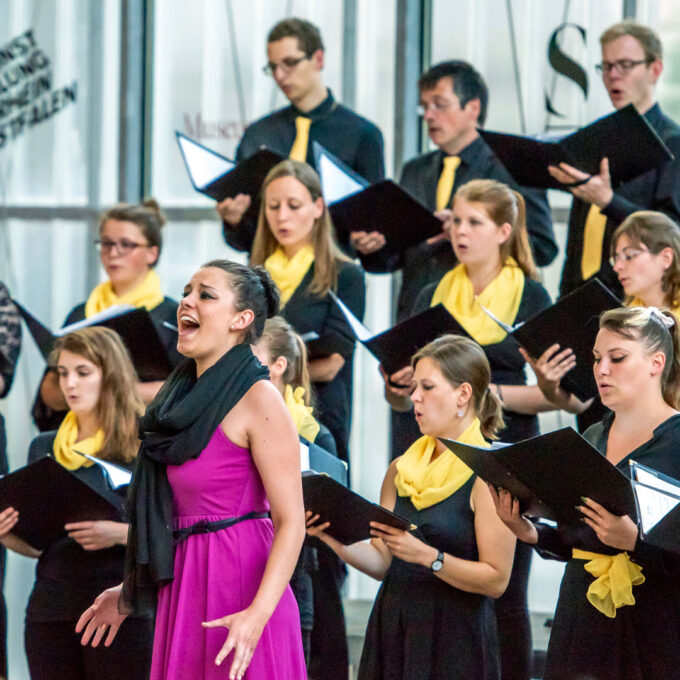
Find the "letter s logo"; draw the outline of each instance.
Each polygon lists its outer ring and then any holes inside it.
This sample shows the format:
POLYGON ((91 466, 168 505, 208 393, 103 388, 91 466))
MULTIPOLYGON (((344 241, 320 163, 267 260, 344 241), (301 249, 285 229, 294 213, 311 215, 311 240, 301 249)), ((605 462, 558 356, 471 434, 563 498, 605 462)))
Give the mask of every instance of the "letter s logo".
MULTIPOLYGON (((580 65, 561 50, 558 44, 558 37, 567 27, 573 27, 578 30, 585 46, 586 42, 586 30, 582 27, 576 24, 570 23, 564 23, 556 28, 550 38, 548 46, 548 60, 550 64, 557 73, 564 76, 575 83, 583 92, 586 99, 588 92, 588 77, 586 72, 580 65)), ((550 96, 547 91, 545 94, 545 103, 546 109, 550 114, 561 117, 565 116, 554 109, 550 96)))

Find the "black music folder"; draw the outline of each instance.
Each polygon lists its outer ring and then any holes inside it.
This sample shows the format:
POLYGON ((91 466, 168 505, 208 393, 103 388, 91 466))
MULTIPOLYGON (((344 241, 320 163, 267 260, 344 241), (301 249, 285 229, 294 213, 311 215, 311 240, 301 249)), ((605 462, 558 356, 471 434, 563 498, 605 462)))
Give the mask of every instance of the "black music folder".
POLYGON ((597 388, 593 373, 593 348, 599 328, 599 317, 604 311, 620 307, 622 302, 598 279, 593 278, 525 322, 514 326, 509 326, 501 322, 488 310, 484 309, 499 325, 511 335, 536 359, 553 344, 558 343, 561 349, 572 348, 576 359, 576 366, 562 378, 561 384, 565 391, 574 394, 583 402, 597 395, 597 388))
POLYGON ((118 333, 129 352, 138 376, 141 381, 165 380, 172 370, 172 366, 166 350, 148 311, 143 308, 136 308, 129 305, 120 305, 109 308, 103 312, 82 321, 71 324, 53 332, 43 324, 15 299, 14 302, 43 356, 47 359, 57 338, 83 327, 92 326, 104 326, 118 333))
POLYGON ((638 113, 632 103, 624 108, 609 114, 557 141, 548 141, 479 129, 480 134, 519 185, 544 189, 561 189, 566 191, 569 187, 561 184, 548 173, 548 166, 564 162, 584 172, 591 174, 599 174, 601 159, 608 158, 612 185, 614 188, 672 159, 673 155, 646 119, 638 113))
POLYGON ((336 230, 342 236, 340 240, 346 240, 351 231, 380 232, 386 237, 386 248, 394 252, 400 252, 416 245, 429 238, 442 234, 442 222, 423 205, 393 181, 385 180, 371 185, 317 142, 314 142, 314 153, 322 185, 323 194, 336 230))
POLYGON ((193 186, 199 192, 219 202, 229 197, 233 197, 241 193, 256 197, 259 193, 264 180, 269 171, 284 158, 270 149, 263 147, 250 157, 237 164, 176 130, 175 135, 188 173, 193 186))
POLYGON ((631 478, 639 520, 640 535, 644 541, 657 547, 680 554, 680 481, 634 461, 630 461, 631 478))
POLYGON ((12 532, 37 549, 44 549, 67 534, 63 525, 72 522, 95 520, 105 520, 120 521, 124 499, 112 491, 105 495, 97 491, 50 456, 46 456, 30 464, 0 478, 0 505, 3 510, 10 506, 19 511, 19 519, 12 532))
POLYGON ((582 513, 575 508, 583 504, 582 497, 589 497, 616 515, 628 515, 636 522, 637 513, 629 479, 596 450, 589 442, 571 428, 564 428, 514 444, 492 449, 476 447, 445 439, 440 440, 483 479, 497 488, 504 488, 520 500, 522 512, 527 515, 555 521, 566 525, 581 526, 582 513))
POLYGON ((347 488, 326 474, 319 474, 312 469, 302 473, 302 481, 305 509, 320 515, 319 524, 327 521, 331 523, 326 532, 335 539, 346 545, 370 538, 370 522, 375 521, 400 529, 409 531, 417 528, 407 520, 377 504, 371 502, 347 488))
POLYGON ((412 357, 417 351, 441 335, 452 333, 469 337, 468 333, 448 311, 444 305, 440 303, 403 321, 382 333, 373 334, 331 290, 332 297, 343 313, 354 335, 381 363, 385 371, 389 375, 409 365, 412 357))

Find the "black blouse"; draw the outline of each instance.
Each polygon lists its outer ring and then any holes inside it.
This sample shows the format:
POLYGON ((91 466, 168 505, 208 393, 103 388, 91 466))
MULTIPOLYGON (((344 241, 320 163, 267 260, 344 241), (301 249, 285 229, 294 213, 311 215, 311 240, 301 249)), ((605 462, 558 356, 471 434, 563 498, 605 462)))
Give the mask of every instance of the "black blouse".
MULTIPOLYGON (((340 459, 347 460, 351 412, 353 357, 356 340, 345 318, 337 305, 328 294, 322 297, 310 293, 308 289, 313 279, 314 263, 283 309, 281 313, 299 334, 316 333, 319 337, 306 343, 310 360, 327 357, 335 353, 340 354, 346 362, 331 382, 313 382, 315 402, 315 417, 330 430, 336 442, 340 459)), ((338 261, 339 268, 336 294, 359 319, 363 318, 365 311, 365 286, 363 270, 352 262, 338 261)))

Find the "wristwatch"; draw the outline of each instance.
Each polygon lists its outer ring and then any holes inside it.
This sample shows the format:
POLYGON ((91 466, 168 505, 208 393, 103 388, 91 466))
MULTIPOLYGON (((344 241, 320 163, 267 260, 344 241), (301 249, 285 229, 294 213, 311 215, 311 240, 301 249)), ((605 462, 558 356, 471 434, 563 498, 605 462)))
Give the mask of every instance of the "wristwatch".
POLYGON ((439 572, 443 568, 444 554, 443 552, 439 551, 436 558, 430 566, 431 572, 439 572))

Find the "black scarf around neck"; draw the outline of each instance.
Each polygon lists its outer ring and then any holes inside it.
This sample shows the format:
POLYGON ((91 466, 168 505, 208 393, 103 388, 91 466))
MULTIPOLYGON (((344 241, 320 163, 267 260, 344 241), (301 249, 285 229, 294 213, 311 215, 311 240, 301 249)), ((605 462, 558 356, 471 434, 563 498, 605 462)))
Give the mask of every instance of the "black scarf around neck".
POLYGON ((157 587, 172 580, 174 562, 172 532, 172 493, 166 474, 166 465, 179 465, 200 455, 229 411, 236 405, 254 383, 269 378, 268 369, 260 364, 246 343, 232 348, 197 379, 195 362, 191 359, 181 363, 168 378, 140 421, 140 436, 141 444, 135 471, 128 494, 128 518, 130 526, 126 556, 121 612, 126 614, 148 612, 155 608, 157 587))

